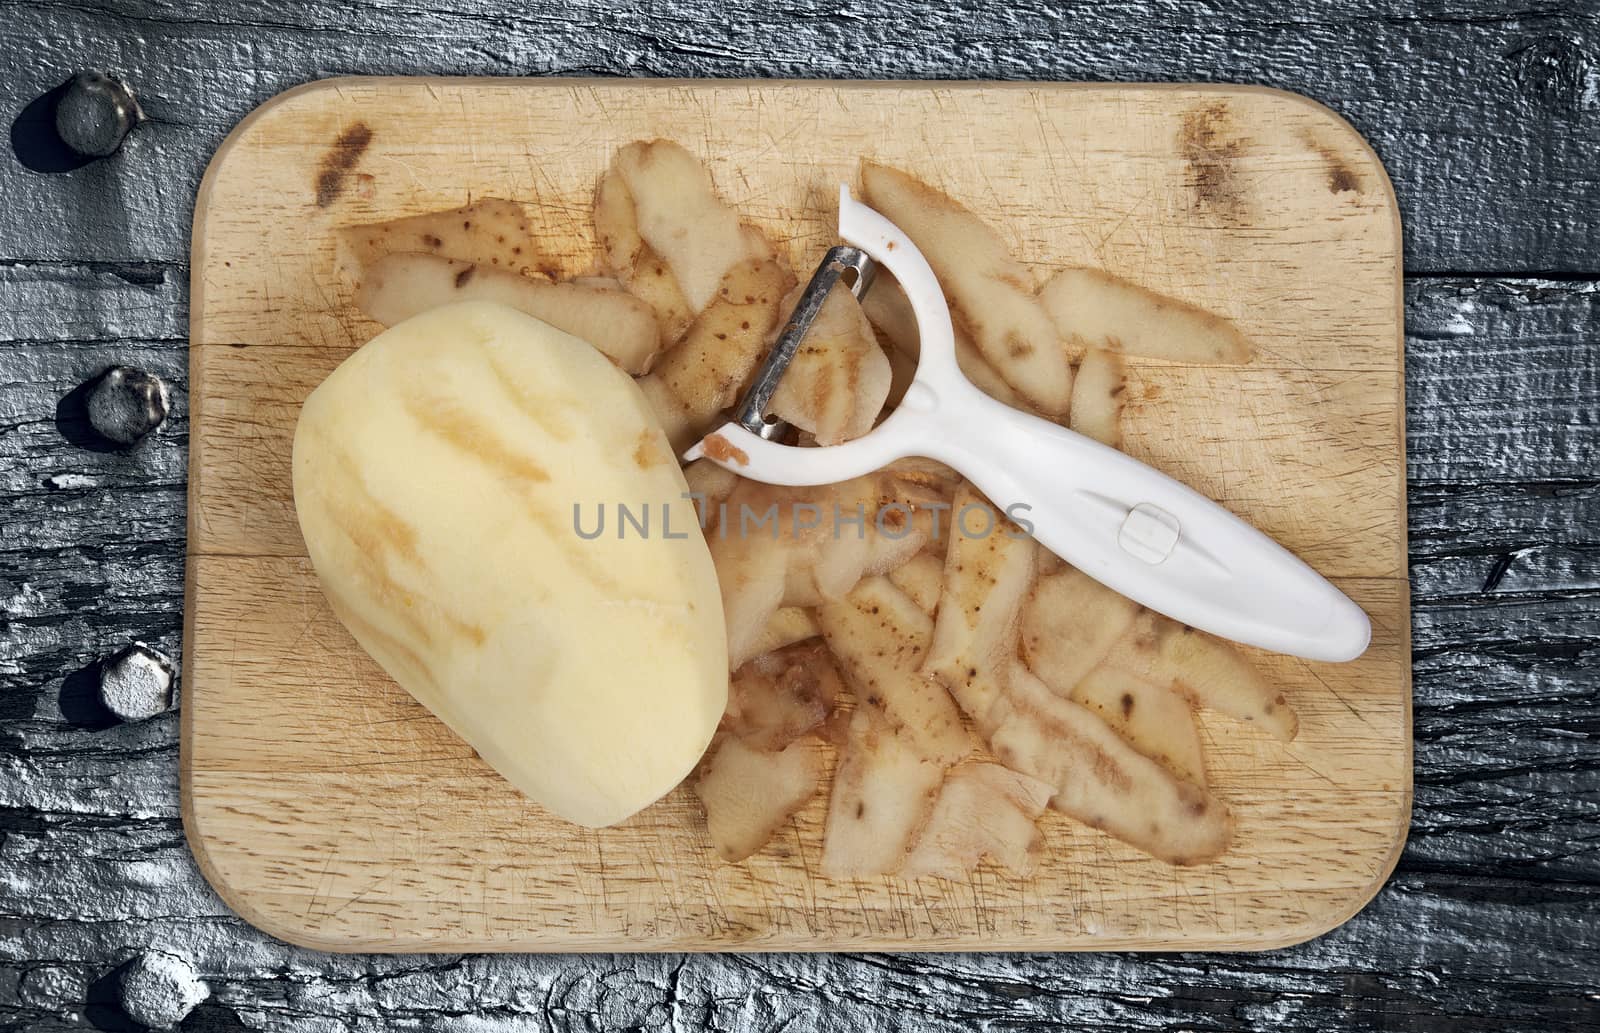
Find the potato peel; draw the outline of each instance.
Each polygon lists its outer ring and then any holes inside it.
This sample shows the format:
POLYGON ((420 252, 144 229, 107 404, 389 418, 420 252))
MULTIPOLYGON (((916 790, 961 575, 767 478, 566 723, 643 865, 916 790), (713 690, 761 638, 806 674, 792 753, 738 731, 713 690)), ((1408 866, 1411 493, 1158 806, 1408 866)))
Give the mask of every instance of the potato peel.
POLYGON ((693 782, 693 790, 705 808, 709 834, 718 855, 728 862, 741 862, 762 848, 816 793, 823 771, 821 749, 814 742, 797 741, 780 751, 759 750, 735 736, 724 736, 712 747, 693 782))
POLYGON ((757 749, 778 750, 824 724, 842 687, 840 677, 822 643, 794 645, 764 654, 741 666, 730 678, 729 702, 720 727, 757 749))
POLYGON ((821 636, 821 630, 812 612, 806 608, 793 606, 780 606, 771 616, 763 628, 757 640, 751 647, 757 660, 786 647, 821 636))
POLYGON ((1050 806, 1172 864, 1183 865, 1203 863, 1223 853, 1231 836, 1232 819, 1225 805, 1200 787, 1177 778, 1160 764, 1134 749, 1089 708, 1056 695, 1017 662, 1005 674, 1006 691, 994 708, 990 747, 1002 764, 1050 784, 1056 791, 1050 806))
POLYGON ((683 339, 658 360, 655 373, 679 400, 695 426, 703 432, 736 400, 745 382, 765 354, 767 337, 777 320, 780 303, 794 282, 786 267, 773 260, 741 259, 731 268, 715 292, 715 296, 685 332, 683 339))
POLYGON ((396 254, 420 254, 458 261, 485 269, 553 279, 551 265, 534 240, 525 208, 519 202, 487 197, 462 207, 376 223, 346 227, 336 232, 341 264, 350 278, 357 280, 362 272, 386 256, 396 254))
POLYGON ((1036 823, 1055 791, 1052 785, 992 762, 966 762, 948 771, 927 818, 899 873, 906 878, 933 876, 962 879, 986 858, 1015 875, 1029 875, 1036 868, 1045 845, 1036 823))
POLYGON ((1078 570, 1069 568, 1037 579, 1021 610, 1021 655, 1030 670, 1060 695, 1069 696, 1075 686, 1108 656, 1114 646, 1133 626, 1141 607, 1078 570))
POLYGON ((1236 647, 1227 642, 1146 610, 1112 648, 1105 660, 1106 664, 1154 683, 1172 687, 1205 707, 1247 723, 1256 724, 1281 741, 1292 741, 1298 733, 1298 716, 1282 692, 1274 688, 1236 647))
MULTIPOLYGON (((863 435, 873 428, 889 394, 894 372, 852 292, 839 284, 828 295, 780 381, 769 407, 771 414, 814 435, 818 445, 834 445, 863 435)), ((779 326, 789 317, 803 289, 797 286, 784 301, 779 326)))
POLYGON ((1147 682, 1123 671, 1101 667, 1091 672, 1073 687, 1069 697, 1092 710, 1135 749, 1168 769, 1174 776, 1204 788, 1206 784, 1201 743, 1193 711, 1188 700, 1171 688, 1147 682))
POLYGON ((634 296, 613 288, 569 282, 555 283, 435 255, 402 253, 384 256, 363 269, 355 297, 357 308, 388 327, 441 305, 470 300, 491 301, 509 305, 591 344, 620 368, 633 375, 645 374, 655 357, 659 344, 655 315, 650 308, 634 296))
POLYGON ((925 756, 911 739, 907 729, 893 725, 878 709, 859 705, 852 717, 836 769, 830 797, 821 865, 823 873, 836 879, 891 874, 903 864, 914 835, 924 823, 944 779, 944 765, 925 756))
POLYGON ((625 181, 615 170, 609 170, 601 179, 596 189, 593 218, 606 268, 636 297, 648 305, 656 315, 660 349, 669 348, 681 338, 694 316, 675 277, 664 261, 639 235, 633 198, 625 181))
POLYGON ((1069 425, 1071 429, 1112 448, 1120 448, 1122 444, 1121 418, 1126 394, 1125 370, 1121 355, 1096 348, 1086 352, 1078 368, 1074 381, 1069 425))
POLYGON ((852 687, 861 706, 881 710, 894 727, 901 728, 924 756, 948 766, 970 753, 973 743, 954 701, 940 684, 922 673, 921 668, 933 630, 929 617, 907 596, 883 577, 866 578, 844 599, 818 608, 818 619, 825 641, 852 687))
POLYGON ((895 586, 905 593, 930 617, 935 615, 942 591, 944 568, 944 560, 929 552, 920 552, 888 572, 887 576, 895 586))
POLYGON ((1053 417, 1065 417, 1070 404, 1072 372, 1055 327, 1036 295, 1037 288, 1027 270, 1014 258, 993 228, 957 201, 905 172, 870 161, 862 162, 862 183, 866 201, 906 232, 924 254, 944 288, 954 320, 969 333, 977 348, 1011 386, 1037 409, 1053 417))
POLYGON ((1040 290, 1038 296, 1071 356, 1095 349, 1179 363, 1206 365, 1228 365, 1249 363, 1253 345, 1230 320, 1192 304, 1150 290, 1106 272, 1088 268, 1069 268, 1058 271, 1040 290))
POLYGON ((669 140, 628 143, 616 153, 613 166, 631 194, 638 235, 670 268, 691 313, 700 313, 716 298, 726 276, 737 263, 750 257, 749 242, 737 213, 720 199, 707 168, 683 147, 669 140))
POLYGON ((988 711, 1001 691, 996 671, 1015 651, 1018 613, 1036 575, 1036 543, 1003 517, 972 487, 964 483, 954 497, 949 541, 936 626, 923 671, 941 681, 982 733, 988 729, 988 711), (963 522, 962 514, 984 510, 995 520, 987 534, 980 534, 978 518, 963 522))

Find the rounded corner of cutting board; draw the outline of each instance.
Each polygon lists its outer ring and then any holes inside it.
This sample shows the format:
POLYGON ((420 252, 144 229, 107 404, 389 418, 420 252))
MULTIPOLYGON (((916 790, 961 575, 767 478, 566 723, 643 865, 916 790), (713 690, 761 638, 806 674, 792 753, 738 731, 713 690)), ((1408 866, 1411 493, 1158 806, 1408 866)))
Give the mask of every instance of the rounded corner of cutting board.
MULTIPOLYGON (((1307 914, 1303 920, 1262 934, 1258 942, 1250 943, 1246 949, 1253 951, 1265 951, 1291 948, 1332 933, 1356 917, 1376 898, 1393 874, 1408 838, 1412 803, 1410 778, 1400 806, 1394 836, 1388 852, 1369 883, 1352 891, 1347 898, 1333 900, 1319 912, 1307 914)), ((1176 949, 1200 949, 1177 946, 1176 949)), ((1229 945, 1216 948, 1226 950, 1229 945)))
POLYGON ((1304 94, 1284 88, 1263 85, 1231 86, 1224 84, 1206 84, 1219 93, 1248 93, 1277 100, 1287 108, 1298 108, 1319 120, 1328 136, 1316 136, 1306 142, 1338 149, 1340 157, 1354 163, 1358 172, 1370 173, 1382 192, 1384 206, 1391 216, 1395 240, 1393 249, 1397 265, 1403 260, 1401 242, 1401 215, 1397 195, 1386 167, 1370 141, 1347 117, 1326 103, 1304 94))
POLYGON ((201 222, 205 208, 205 200, 218 176, 227 166, 236 150, 259 128, 259 124, 271 117, 291 113, 293 109, 324 93, 337 92, 345 85, 362 81, 363 77, 351 76, 320 79, 290 87, 268 98, 249 111, 228 133, 217 147, 203 174, 199 188, 194 220, 197 225, 201 222))
POLYGON ((228 875, 230 847, 206 833, 204 820, 197 811, 192 775, 186 770, 181 781, 181 814, 185 837, 197 867, 207 883, 231 912, 250 926, 276 939, 295 946, 327 952, 355 952, 366 948, 365 944, 326 936, 322 929, 310 923, 308 915, 298 916, 275 909, 264 896, 249 888, 250 880, 241 880, 237 885, 228 875))

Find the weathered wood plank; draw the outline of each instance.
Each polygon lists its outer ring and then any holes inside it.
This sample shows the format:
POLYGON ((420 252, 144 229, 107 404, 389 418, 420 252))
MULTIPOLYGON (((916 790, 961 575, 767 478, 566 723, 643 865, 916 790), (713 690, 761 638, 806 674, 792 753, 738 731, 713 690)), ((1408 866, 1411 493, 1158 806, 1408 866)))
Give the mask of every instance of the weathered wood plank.
POLYGON ((1592 216, 1600 191, 1590 171, 1600 129, 1593 116, 1600 15, 1588 2, 1558 3, 1536 8, 1485 0, 1420 11, 1398 0, 1344 0, 1286 17, 1283 6, 1263 0, 1197 9, 1174 0, 1132 5, 1086 5, 1068 13, 1048 4, 997 5, 968 0, 933 6, 896 2, 857 18, 830 2, 638 5, 540 0, 508 8, 481 0, 417 0, 387 5, 133 2, 109 4, 54 1, 18 8, 0 24, 0 47, 30 58, 5 84, 13 111, 84 66, 105 66, 130 78, 152 117, 117 159, 61 176, 31 175, 14 162, 0 163, 0 258, 183 262, 197 177, 225 132, 253 107, 286 87, 330 74, 623 75, 1201 81, 1258 82, 1304 93, 1333 106, 1370 139, 1388 166, 1407 218, 1407 262, 1412 271, 1595 271, 1600 232, 1592 216))
POLYGON ((1412 484, 1562 481, 1594 482, 1600 467, 1600 343, 1600 285, 1593 282, 1464 280, 1412 282, 1407 292, 1407 380, 1408 476, 1412 484))
POLYGON ((1266 956, 992 955, 659 955, 374 957, 320 955, 275 943, 214 912, 215 901, 129 897, 125 911, 151 913, 95 923, 5 919, 0 931, 41 961, 4 964, 0 1005, 30 1030, 80 1029, 71 1017, 103 970, 98 945, 111 923, 129 943, 180 941, 212 979, 215 997, 185 1029, 392 1030, 664 1029, 753 1031, 779 1029, 964 1031, 979 1027, 1108 1030, 1163 1028, 1385 1029, 1398 1031, 1587 1030, 1600 1016, 1590 982, 1597 955, 1586 936, 1600 914, 1600 898, 1590 889, 1552 884, 1536 888, 1489 878, 1464 880, 1419 873, 1399 876, 1343 934, 1266 956))
POLYGON ((31 341, 70 342, 100 342, 136 339, 182 344, 187 338, 187 268, 169 264, 95 265, 77 261, 68 264, 0 262, 0 342, 31 341))

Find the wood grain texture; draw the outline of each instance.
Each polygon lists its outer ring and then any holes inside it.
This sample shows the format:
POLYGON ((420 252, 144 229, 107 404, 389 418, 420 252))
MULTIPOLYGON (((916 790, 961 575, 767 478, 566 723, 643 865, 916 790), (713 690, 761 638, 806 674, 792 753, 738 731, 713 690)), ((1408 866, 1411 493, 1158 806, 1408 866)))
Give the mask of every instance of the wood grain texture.
POLYGON ((1403 480, 1398 220, 1382 169, 1360 138, 1326 109, 1275 91, 1161 88, 333 80, 278 99, 249 118, 214 159, 197 207, 192 275, 192 415, 184 762, 185 818, 202 870, 242 916, 291 941, 336 949, 843 949, 1259 947, 1298 941, 1335 925, 1366 901, 1396 859, 1410 810, 1409 667, 1403 480), (1059 816, 1045 821, 1047 863, 1029 880, 983 868, 967 881, 829 880, 818 875, 824 795, 766 850, 738 867, 715 859, 695 802, 683 789, 616 830, 579 831, 523 799, 373 666, 329 612, 304 557, 288 482, 289 443, 301 400, 335 365, 378 329, 354 312, 334 268, 333 228, 503 196, 526 200, 548 259, 564 276, 588 272, 595 258, 588 213, 594 183, 619 144, 662 134, 705 156, 726 196, 807 267, 832 240, 833 192, 867 155, 915 170, 988 215, 1038 273, 1066 264, 1097 264, 1234 317, 1261 349, 1248 369, 1194 369, 1142 362, 1130 375, 1128 450, 1208 491, 1313 561, 1373 614, 1375 646, 1352 665, 1316 665, 1263 654, 1257 659, 1300 711, 1301 736, 1287 747, 1208 716, 1203 726, 1211 780, 1239 819, 1232 850, 1214 865, 1176 870, 1059 816), (339 141, 366 140, 353 160, 339 141))

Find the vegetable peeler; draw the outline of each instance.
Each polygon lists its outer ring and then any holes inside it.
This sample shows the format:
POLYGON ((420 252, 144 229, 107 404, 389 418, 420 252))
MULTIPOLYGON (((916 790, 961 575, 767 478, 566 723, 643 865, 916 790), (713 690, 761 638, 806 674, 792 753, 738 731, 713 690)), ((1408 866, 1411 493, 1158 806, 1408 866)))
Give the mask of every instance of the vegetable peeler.
POLYGON ((745 477, 777 485, 815 485, 846 481, 912 455, 939 460, 960 472, 1001 510, 1026 513, 1035 540, 1070 564, 1132 600, 1180 622, 1238 642, 1312 660, 1343 662, 1363 654, 1370 640, 1370 621, 1356 604, 1291 552, 1200 493, 1115 449, 991 398, 969 382, 956 364, 952 321, 942 289, 924 256, 904 231, 840 187, 839 234, 846 244, 829 250, 730 421, 685 453, 688 460, 703 457, 745 477), (774 440, 784 427, 765 412, 774 391, 831 289, 842 280, 859 298, 870 287, 877 264, 889 270, 902 285, 915 315, 922 346, 914 377, 899 406, 867 435, 836 446, 794 447, 774 440))

